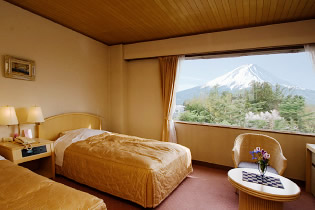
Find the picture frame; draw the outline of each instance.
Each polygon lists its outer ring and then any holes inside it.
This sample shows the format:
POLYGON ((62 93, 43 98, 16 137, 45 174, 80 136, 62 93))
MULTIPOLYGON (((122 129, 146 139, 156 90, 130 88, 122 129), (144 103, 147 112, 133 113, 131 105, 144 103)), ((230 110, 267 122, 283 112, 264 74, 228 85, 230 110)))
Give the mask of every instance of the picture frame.
POLYGON ((5 63, 4 73, 4 77, 16 79, 26 80, 33 81, 35 80, 36 73, 35 68, 35 62, 31 60, 28 60, 11 56, 7 55, 6 54, 4 65, 5 63))

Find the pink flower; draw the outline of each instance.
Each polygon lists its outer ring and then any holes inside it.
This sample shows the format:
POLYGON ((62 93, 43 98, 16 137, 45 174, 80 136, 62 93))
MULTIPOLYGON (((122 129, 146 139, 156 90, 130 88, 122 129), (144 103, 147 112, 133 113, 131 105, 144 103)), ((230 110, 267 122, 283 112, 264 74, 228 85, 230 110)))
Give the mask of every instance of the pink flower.
POLYGON ((270 157, 270 153, 269 155, 266 151, 263 155, 264 160, 265 159, 269 159, 270 157))
POLYGON ((260 152, 260 147, 256 147, 257 148, 253 151, 257 152, 260 152))
POLYGON ((257 160, 257 163, 261 163, 262 162, 266 164, 268 164, 270 158, 270 154, 266 153, 268 152, 264 150, 260 147, 257 147, 253 150, 255 151, 250 151, 251 156, 252 154, 252 159, 255 160, 257 160))

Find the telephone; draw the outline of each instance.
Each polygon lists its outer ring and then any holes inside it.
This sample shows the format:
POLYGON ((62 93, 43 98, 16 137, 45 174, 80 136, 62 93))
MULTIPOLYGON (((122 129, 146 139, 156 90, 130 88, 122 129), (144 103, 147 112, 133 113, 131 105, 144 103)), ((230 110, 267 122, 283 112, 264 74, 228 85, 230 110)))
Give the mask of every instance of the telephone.
POLYGON ((37 142, 33 139, 25 137, 16 137, 15 140, 16 142, 21 144, 25 145, 37 142))

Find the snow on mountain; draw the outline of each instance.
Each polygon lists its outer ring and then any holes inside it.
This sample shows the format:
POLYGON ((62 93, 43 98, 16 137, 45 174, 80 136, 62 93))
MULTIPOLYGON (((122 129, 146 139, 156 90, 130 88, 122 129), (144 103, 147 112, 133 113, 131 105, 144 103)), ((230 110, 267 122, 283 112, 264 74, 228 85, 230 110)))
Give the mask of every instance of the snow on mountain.
POLYGON ((244 89, 249 88, 251 84, 253 81, 262 83, 263 82, 268 82, 274 85, 278 84, 283 86, 286 87, 291 88, 295 86, 291 84, 274 76, 268 72, 261 68, 253 64, 247 64, 239 67, 215 79, 210 81, 200 88, 219 86, 217 87, 220 87, 225 86, 231 90, 236 89, 241 90, 239 89, 244 89))
POLYGON ((315 91, 302 88, 296 86, 275 76, 254 64, 247 64, 239 67, 227 73, 208 82, 204 85, 191 88, 186 90, 180 91, 176 93, 176 101, 177 105, 182 104, 188 99, 191 99, 203 95, 207 95, 213 87, 217 86, 220 92, 226 91, 230 91, 235 92, 244 89, 250 88, 252 82, 254 81, 262 83, 263 82, 269 82, 274 88, 277 84, 286 90, 286 94, 301 95, 305 97, 307 103, 315 104, 315 91))

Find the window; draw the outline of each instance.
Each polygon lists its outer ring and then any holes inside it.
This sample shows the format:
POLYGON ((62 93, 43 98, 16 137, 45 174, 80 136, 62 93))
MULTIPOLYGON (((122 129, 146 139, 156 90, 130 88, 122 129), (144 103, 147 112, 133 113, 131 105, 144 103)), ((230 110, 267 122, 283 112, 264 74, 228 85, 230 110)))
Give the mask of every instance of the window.
POLYGON ((309 55, 300 49, 295 52, 265 54, 255 54, 243 56, 205 59, 187 59, 183 61, 179 75, 176 96, 176 108, 174 116, 175 120, 191 122, 207 123, 219 125, 245 127, 243 128, 263 129, 292 132, 315 134, 315 72, 312 68, 312 64, 309 55))

